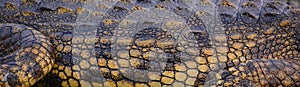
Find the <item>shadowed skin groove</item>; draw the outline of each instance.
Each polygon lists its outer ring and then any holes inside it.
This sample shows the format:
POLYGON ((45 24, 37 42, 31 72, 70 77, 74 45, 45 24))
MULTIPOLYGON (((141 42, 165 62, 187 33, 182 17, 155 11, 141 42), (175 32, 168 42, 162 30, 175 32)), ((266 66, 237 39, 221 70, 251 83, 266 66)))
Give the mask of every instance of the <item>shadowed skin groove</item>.
POLYGON ((97 2, 89 0, 66 0, 60 1, 38 0, 5 0, 0 2, 0 87, 12 86, 33 87, 62 87, 73 86, 71 87, 107 86, 130 87, 134 86, 141 87, 153 87, 172 86, 176 87, 195 86, 266 86, 276 87, 274 86, 295 87, 300 86, 300 51, 300 7, 283 0, 204 0, 200 1, 194 0, 189 1, 175 0, 139 0, 135 1, 127 0, 106 0, 97 2), (84 35, 94 35, 93 39, 84 35), (77 37, 78 32, 84 36, 77 37), (92 25, 96 20, 98 25, 92 25))

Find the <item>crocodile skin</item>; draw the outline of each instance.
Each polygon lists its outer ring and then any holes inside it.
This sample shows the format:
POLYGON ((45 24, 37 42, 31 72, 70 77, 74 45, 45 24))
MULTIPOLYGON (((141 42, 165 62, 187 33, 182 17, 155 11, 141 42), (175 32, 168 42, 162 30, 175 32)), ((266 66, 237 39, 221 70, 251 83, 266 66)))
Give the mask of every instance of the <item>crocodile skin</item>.
POLYGON ((298 53, 300 44, 300 8, 293 3, 287 3, 283 0, 171 0, 63 0, 59 1, 45 0, 1 0, 0 6, 0 86, 45 87, 71 86, 76 87, 80 86, 87 87, 93 86, 98 87, 111 87, 109 86, 128 87, 134 86, 141 87, 160 87, 172 86, 176 87, 197 86, 269 86, 273 87, 275 86, 296 87, 300 86, 300 53, 298 53))

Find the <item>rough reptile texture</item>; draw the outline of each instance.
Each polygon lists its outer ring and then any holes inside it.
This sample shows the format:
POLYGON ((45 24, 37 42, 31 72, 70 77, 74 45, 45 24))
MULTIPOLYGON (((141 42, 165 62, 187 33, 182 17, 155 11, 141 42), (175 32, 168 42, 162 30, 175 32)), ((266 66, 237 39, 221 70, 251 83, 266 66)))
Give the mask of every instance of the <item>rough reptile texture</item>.
POLYGON ((142 87, 157 87, 216 86, 255 86, 272 87, 276 86, 287 87, 300 87, 300 81, 300 8, 291 3, 287 3, 283 0, 167 0, 73 0, 63 0, 59 1, 45 0, 0 0, 0 87, 14 86, 25 87, 31 86, 38 87, 49 87, 70 86, 75 87, 79 86, 88 87, 92 86, 99 87, 129 87, 133 86, 142 87))

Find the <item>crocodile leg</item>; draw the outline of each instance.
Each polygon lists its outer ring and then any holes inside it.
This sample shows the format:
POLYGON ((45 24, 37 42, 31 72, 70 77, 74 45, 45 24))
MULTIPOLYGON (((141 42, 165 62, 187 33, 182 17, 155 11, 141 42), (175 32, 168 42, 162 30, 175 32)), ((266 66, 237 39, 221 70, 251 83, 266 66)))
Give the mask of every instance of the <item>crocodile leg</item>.
POLYGON ((277 86, 290 87, 296 87, 300 85, 300 81, 299 77, 300 75, 299 68, 300 70, 299 60, 284 60, 264 59, 257 59, 255 60, 250 61, 246 64, 243 64, 238 66, 236 70, 232 73, 232 76, 228 76, 225 80, 224 86, 269 86, 273 87, 277 86))
POLYGON ((15 24, 0 24, 0 40, 1 38, 0 47, 0 86, 20 86, 24 87, 33 85, 51 70, 52 65, 54 62, 53 51, 52 46, 48 40, 49 39, 39 32, 29 27, 23 26, 25 25, 15 24))

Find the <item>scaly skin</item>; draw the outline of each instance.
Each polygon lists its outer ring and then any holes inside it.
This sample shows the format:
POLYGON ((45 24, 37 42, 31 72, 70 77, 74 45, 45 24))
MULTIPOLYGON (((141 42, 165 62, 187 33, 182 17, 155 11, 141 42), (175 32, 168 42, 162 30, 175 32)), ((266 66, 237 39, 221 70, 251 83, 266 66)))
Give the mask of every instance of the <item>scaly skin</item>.
POLYGON ((96 1, 88 0, 65 0, 59 1, 37 0, 9 0, 7 1, 0 1, 0 70, 0 86, 51 86, 55 87, 60 86, 97 86, 123 86, 127 87, 134 86, 149 86, 153 87, 168 86, 182 87, 185 86, 278 86, 295 87, 300 86, 300 68, 299 51, 300 8, 293 5, 289 5, 282 1, 272 0, 204 0, 200 1, 154 0, 138 0, 136 1, 124 0, 115 1, 111 0, 96 1))

